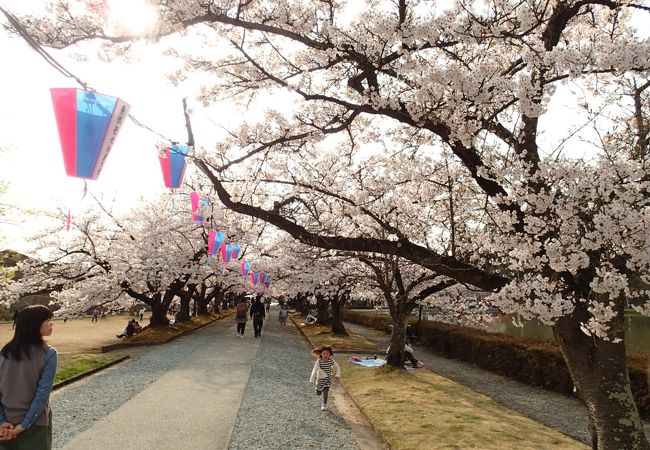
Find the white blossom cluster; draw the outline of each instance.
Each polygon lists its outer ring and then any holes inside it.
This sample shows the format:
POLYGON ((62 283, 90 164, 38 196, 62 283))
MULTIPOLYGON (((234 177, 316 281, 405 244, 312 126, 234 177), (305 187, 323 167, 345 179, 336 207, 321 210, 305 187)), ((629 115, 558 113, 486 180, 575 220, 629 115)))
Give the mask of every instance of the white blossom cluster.
MULTIPOLYGON (((617 338, 614 323, 621 318, 624 301, 646 314, 650 264, 647 151, 639 150, 647 140, 648 91, 638 91, 647 82, 650 69, 650 41, 632 28, 630 2, 517 1, 457 2, 435 5, 426 0, 410 0, 402 13, 393 0, 337 1, 304 0, 195 2, 178 0, 156 2, 160 20, 150 48, 179 57, 184 65, 170 76, 200 82, 195 97, 208 109, 225 98, 237 104, 241 115, 223 140, 196 153, 224 183, 231 198, 265 209, 304 230, 291 233, 296 240, 311 232, 322 239, 309 243, 324 246, 340 237, 378 239, 394 245, 416 245, 440 259, 448 258, 459 267, 446 271, 463 279, 468 268, 476 270, 475 285, 503 286, 487 300, 522 321, 537 318, 548 324, 586 309, 588 317, 575 325, 599 338, 617 338), (580 116, 596 124, 598 156, 586 161, 542 150, 546 119, 568 85, 584 94, 568 100, 580 116), (502 281, 490 284, 485 279, 500 276, 502 281), (561 12, 572 15, 564 23, 561 12)), ((118 47, 130 37, 114 36, 90 1, 70 5, 61 0, 55 9, 27 22, 28 29, 41 41, 58 48, 85 39, 102 39, 118 47)), ((282 241, 272 236, 259 246, 273 248, 283 274, 282 292, 312 292, 332 284, 339 274, 313 254, 297 261, 276 246, 282 241)), ((114 262, 121 274, 137 272, 143 289, 148 276, 142 262, 149 251, 157 282, 167 283, 185 270, 181 256, 166 265, 157 249, 117 240, 124 257, 114 262)), ((148 227, 132 229, 151 238, 177 232, 153 222, 148 227)), ((477 299, 449 295, 446 300, 461 312, 477 299)), ((384 258, 359 247, 345 257, 384 258)), ((365 267, 350 265, 347 275, 370 274, 365 267)), ((561 130, 569 147, 574 129, 561 130)), ((417 269, 408 269, 407 279, 418 279, 417 269)), ((427 265, 426 258, 399 264, 427 265)))

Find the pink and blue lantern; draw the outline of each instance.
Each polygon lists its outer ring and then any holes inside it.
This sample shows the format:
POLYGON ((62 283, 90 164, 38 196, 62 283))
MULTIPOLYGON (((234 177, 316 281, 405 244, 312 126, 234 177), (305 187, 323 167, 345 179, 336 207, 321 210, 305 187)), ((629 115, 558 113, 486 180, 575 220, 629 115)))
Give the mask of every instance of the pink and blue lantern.
POLYGON ((231 259, 235 260, 238 259, 239 255, 241 251, 241 245, 239 244, 235 244, 232 246, 232 250, 231 259))
POLYGON ((179 145, 175 144, 167 147, 159 147, 159 158, 162 170, 165 186, 171 189, 175 189, 180 187, 182 182, 186 167, 186 157, 189 151, 190 147, 185 145, 179 145))
POLYGON ((225 233, 221 232, 217 232, 216 230, 210 230, 208 234, 208 254, 212 256, 216 254, 222 246, 226 238, 225 233))
POLYGON ((230 262, 231 257, 233 249, 233 245, 232 244, 228 244, 221 247, 221 251, 222 261, 225 264, 230 262))
POLYGON ((65 168, 67 175, 86 179, 97 179, 100 173, 105 161, 128 114, 130 106, 118 98, 76 88, 50 88, 63 156, 65 168))
POLYGON ((240 268, 241 266, 242 276, 245 278, 248 274, 250 271, 250 264, 247 262, 242 262, 240 268))
POLYGON ((198 214, 198 210, 202 203, 198 193, 194 192, 190 192, 190 196, 192 211, 192 220, 194 224, 204 224, 204 217, 199 215, 198 214))

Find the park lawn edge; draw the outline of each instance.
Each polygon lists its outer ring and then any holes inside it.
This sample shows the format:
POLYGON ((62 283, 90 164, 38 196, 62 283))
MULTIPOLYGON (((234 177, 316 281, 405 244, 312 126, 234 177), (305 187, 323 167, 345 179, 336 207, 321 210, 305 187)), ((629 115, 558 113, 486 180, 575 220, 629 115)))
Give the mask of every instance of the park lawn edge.
POLYGON ((585 444, 496 403, 490 398, 425 369, 409 372, 388 367, 368 368, 346 363, 340 384, 390 450, 422 450, 436 448, 474 448, 485 450, 512 450, 524 448, 587 449, 585 444), (436 401, 446 397, 448 402, 436 401))
POLYGON ((230 316, 234 313, 235 309, 231 308, 217 314, 211 314, 207 316, 196 316, 187 321, 180 322, 171 326, 151 328, 147 326, 141 333, 129 338, 124 338, 123 341, 101 347, 101 353, 104 353, 119 349, 129 348, 139 346, 147 346, 163 344, 171 341, 190 332, 195 331, 203 327, 230 316))
POLYGON ((297 311, 290 314, 289 316, 294 325, 308 341, 313 348, 324 346, 331 346, 335 352, 341 352, 376 353, 380 351, 378 346, 364 336, 353 333, 348 330, 348 336, 336 336, 332 334, 328 327, 318 324, 311 325, 307 327, 301 326, 297 320, 302 320, 302 315, 297 311))
MULTIPOLYGON (((79 372, 72 371, 71 374, 53 384, 52 390, 56 390, 73 382, 91 375, 100 371, 129 359, 129 355, 105 355, 101 353, 90 353, 88 354, 74 354, 74 356, 90 356, 92 355, 101 360, 109 360, 99 365, 79 372)), ((62 354, 59 358, 65 358, 66 354, 62 354)), ((90 359, 86 359, 87 362, 90 359)))

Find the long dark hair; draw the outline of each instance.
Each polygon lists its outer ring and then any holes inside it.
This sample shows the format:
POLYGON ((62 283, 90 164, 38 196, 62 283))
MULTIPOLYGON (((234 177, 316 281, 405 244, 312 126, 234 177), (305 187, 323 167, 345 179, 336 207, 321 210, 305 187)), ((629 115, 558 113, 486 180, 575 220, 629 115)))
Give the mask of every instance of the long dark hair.
POLYGON ((41 347, 45 344, 42 336, 40 332, 40 329, 44 321, 51 319, 53 315, 50 309, 42 305, 32 305, 24 308, 19 314, 16 323, 15 331, 13 339, 4 346, 1 351, 2 356, 8 359, 19 361, 24 357, 29 358, 32 350, 36 346, 41 347))

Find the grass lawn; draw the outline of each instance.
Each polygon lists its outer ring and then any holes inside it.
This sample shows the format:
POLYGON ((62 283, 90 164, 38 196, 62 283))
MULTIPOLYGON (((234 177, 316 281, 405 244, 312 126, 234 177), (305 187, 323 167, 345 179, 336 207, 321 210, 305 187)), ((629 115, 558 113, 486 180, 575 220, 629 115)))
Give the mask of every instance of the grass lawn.
POLYGON ((147 327, 140 333, 134 336, 121 339, 120 342, 126 344, 142 345, 145 344, 158 344, 166 342, 171 338, 187 331, 196 329, 213 321, 224 317, 235 310, 234 309, 223 311, 217 314, 211 314, 207 316, 196 316, 187 321, 180 322, 164 327, 147 327))
MULTIPOLYGON (((72 353, 99 353, 103 347, 118 343, 133 342, 140 345, 144 342, 153 344, 163 342, 168 338, 187 330, 196 328, 216 318, 224 316, 233 309, 220 314, 206 317, 199 316, 190 321, 181 323, 167 328, 150 329, 146 328, 144 332, 131 338, 125 339, 119 339, 115 336, 121 333, 129 321, 136 316, 122 315, 109 316, 100 319, 95 323, 91 322, 90 316, 79 319, 73 317, 66 322, 59 319, 54 320, 53 334, 46 339, 47 343, 57 349, 59 354, 72 353)), ((11 323, 1 323, 0 328, 0 347, 12 338, 14 333, 11 323)), ((150 313, 148 311, 140 325, 147 326, 150 313)))
POLYGON ((58 367, 54 382, 56 383, 60 382, 84 372, 91 370, 118 359, 124 355, 115 354, 81 353, 65 353, 58 355, 58 367))
POLYGON ((347 336, 339 336, 332 333, 330 327, 317 324, 308 326, 304 324, 304 319, 299 312, 291 313, 291 318, 296 326, 299 327, 315 347, 326 346, 331 346, 335 353, 337 350, 360 351, 379 351, 378 347, 372 342, 363 336, 351 333, 347 336))
POLYGON ((396 450, 441 449, 464 449, 501 450, 530 448, 551 449, 588 449, 585 445, 502 406, 485 396, 425 369, 409 372, 387 368, 365 368, 351 363, 342 363, 342 381, 350 394, 377 428, 396 450))

